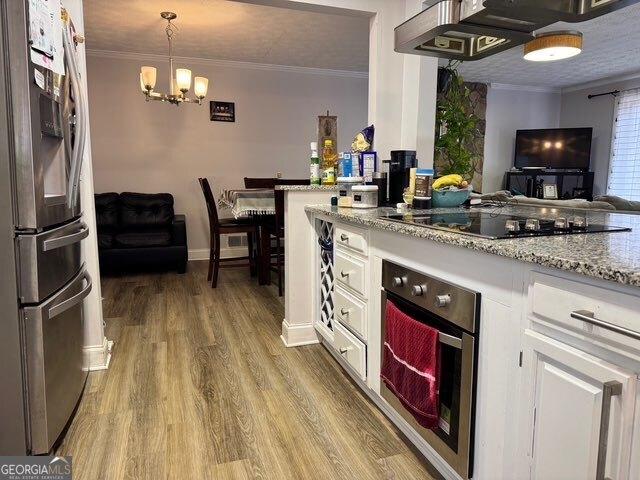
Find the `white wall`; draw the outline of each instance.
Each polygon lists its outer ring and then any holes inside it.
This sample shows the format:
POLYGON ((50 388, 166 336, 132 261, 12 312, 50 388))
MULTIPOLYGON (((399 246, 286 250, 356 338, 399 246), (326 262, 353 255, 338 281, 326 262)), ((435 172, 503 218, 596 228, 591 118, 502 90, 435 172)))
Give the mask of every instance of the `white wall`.
POLYGON ((159 66, 157 90, 167 90, 167 70, 155 60, 89 54, 88 60, 95 185, 97 192, 117 191, 168 192, 175 196, 175 212, 187 214, 188 241, 190 251, 208 248, 208 227, 205 204, 197 180, 200 175, 208 177, 217 196, 221 188, 241 187, 245 176, 274 176, 277 171, 290 178, 307 178, 309 174, 309 142, 317 140, 317 116, 328 111, 338 116, 338 143, 341 150, 350 148, 353 136, 367 124, 367 77, 362 75, 358 77, 300 73, 307 70, 243 68, 225 66, 224 62, 201 62, 185 64, 196 74, 206 76, 211 80, 206 105, 183 105, 177 107, 159 102, 146 102, 139 90, 138 73, 142 64, 159 66), (234 101, 236 105, 236 123, 210 122, 208 100, 234 101))
POLYGON ((483 192, 492 192, 502 189, 505 172, 513 167, 515 146, 515 134, 517 129, 555 128, 559 126, 560 118, 560 92, 540 91, 531 91, 524 87, 493 84, 489 86, 487 98, 485 147, 484 151, 483 192))
POLYGON ((562 95, 560 125, 562 127, 593 127, 594 133, 592 148, 591 169, 595 173, 594 184, 594 195, 606 194, 613 128, 615 101, 614 96, 604 96, 588 99, 588 95, 615 90, 621 91, 640 87, 640 76, 636 76, 597 82, 591 84, 564 90, 562 95))
POLYGON ((420 165, 426 167, 433 165, 437 71, 437 58, 401 54, 394 51, 394 29, 407 19, 420 12, 423 7, 423 0, 236 0, 241 2, 304 10, 326 11, 336 14, 361 15, 371 16, 369 59, 369 85, 368 118, 376 127, 376 149, 380 158, 389 159, 391 150, 402 149, 417 150, 420 165))

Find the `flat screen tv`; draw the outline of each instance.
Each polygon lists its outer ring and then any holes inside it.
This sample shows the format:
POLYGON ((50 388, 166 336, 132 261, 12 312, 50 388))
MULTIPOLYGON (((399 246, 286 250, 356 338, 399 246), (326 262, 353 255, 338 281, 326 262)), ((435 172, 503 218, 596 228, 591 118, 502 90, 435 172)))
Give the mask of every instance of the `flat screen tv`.
POLYGON ((515 167, 520 169, 525 168, 536 168, 556 170, 565 169, 571 169, 588 171, 590 163, 592 136, 593 128, 563 128, 559 129, 520 130, 516 131, 515 167))

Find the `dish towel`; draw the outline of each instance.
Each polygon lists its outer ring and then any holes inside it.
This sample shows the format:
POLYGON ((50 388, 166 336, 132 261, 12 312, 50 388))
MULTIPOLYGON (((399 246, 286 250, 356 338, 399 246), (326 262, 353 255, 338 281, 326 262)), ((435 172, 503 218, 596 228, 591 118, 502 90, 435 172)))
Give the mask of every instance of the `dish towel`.
POLYGON ((385 312, 386 324, 383 361, 381 372, 382 380, 414 417, 423 428, 434 429, 438 427, 440 372, 439 364, 440 356, 439 331, 412 318, 403 312, 392 302, 387 299, 385 312))

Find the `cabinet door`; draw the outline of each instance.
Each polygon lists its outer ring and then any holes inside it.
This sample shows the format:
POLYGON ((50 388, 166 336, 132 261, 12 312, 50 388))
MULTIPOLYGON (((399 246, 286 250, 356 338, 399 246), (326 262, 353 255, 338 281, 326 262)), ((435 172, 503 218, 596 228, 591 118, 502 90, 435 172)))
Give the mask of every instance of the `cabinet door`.
POLYGON ((623 480, 629 478, 630 458, 637 380, 635 375, 586 353, 533 331, 527 330, 524 335, 523 366, 524 370, 523 395, 524 417, 521 424, 523 428, 521 452, 523 460, 522 477, 544 480, 603 479, 623 480))

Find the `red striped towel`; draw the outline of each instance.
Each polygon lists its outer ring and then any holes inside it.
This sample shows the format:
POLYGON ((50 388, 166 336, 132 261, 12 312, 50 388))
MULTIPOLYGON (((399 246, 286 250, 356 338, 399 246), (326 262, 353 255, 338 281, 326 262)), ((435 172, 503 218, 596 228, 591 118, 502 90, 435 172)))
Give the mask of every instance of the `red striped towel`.
POLYGON ((440 372, 439 364, 440 356, 439 331, 412 318, 402 312, 393 302, 386 300, 386 332, 384 342, 384 352, 381 376, 386 385, 412 414, 418 423, 425 428, 434 429, 438 427, 440 372))

